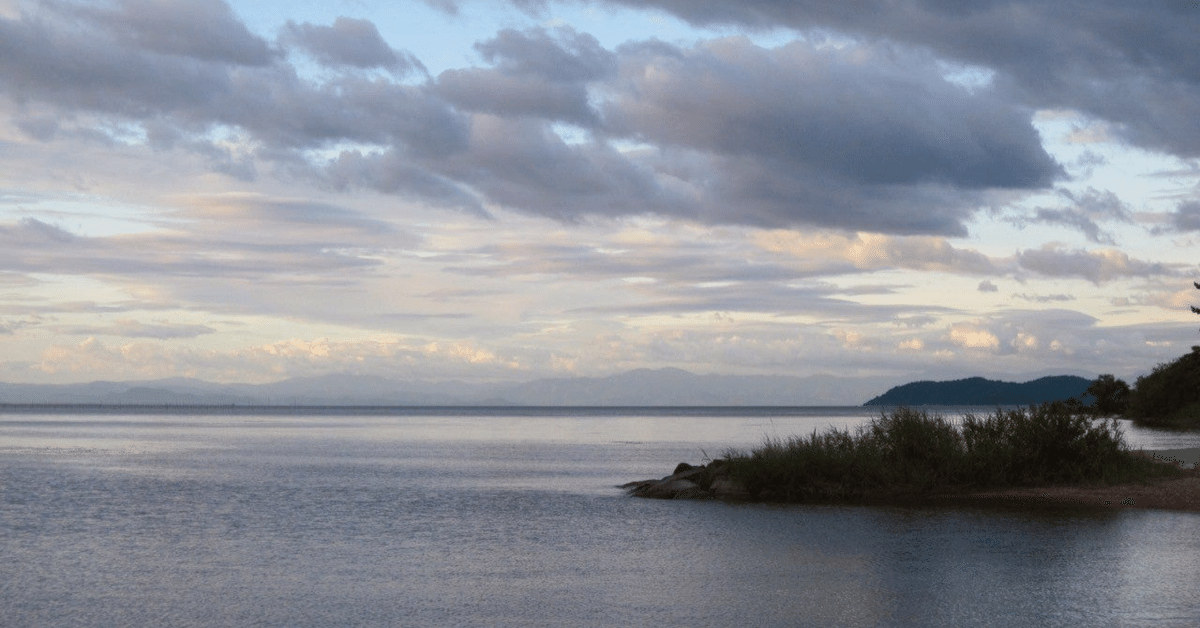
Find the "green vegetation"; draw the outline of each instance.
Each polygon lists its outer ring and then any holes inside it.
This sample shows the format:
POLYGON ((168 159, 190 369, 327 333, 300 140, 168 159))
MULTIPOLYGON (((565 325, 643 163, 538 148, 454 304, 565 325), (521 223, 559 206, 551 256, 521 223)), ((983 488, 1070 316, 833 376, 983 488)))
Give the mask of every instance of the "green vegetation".
MULTIPOLYGON (((1123 415, 1142 426, 1178 429, 1200 429, 1200 346, 1193 346, 1191 352, 1169 363, 1158 364, 1150 374, 1139 377, 1132 389, 1124 382, 1109 375, 1101 375, 1087 390, 1087 394, 1094 400, 1088 411, 1101 416, 1123 415)), ((1200 314, 1200 308, 1191 306, 1192 313, 1200 314)), ((1193 285, 1200 291, 1200 282, 1193 285)))
POLYGON ((1099 416, 1111 416, 1124 414, 1127 409, 1131 392, 1130 388, 1127 383, 1110 374, 1103 374, 1091 383, 1085 394, 1093 399, 1092 405, 1087 409, 1099 416))
POLYGON ((1200 347, 1193 347, 1191 353, 1184 355, 1172 362, 1158 365, 1150 374, 1138 378, 1129 399, 1126 415, 1140 424, 1148 426, 1186 429, 1200 428, 1200 347))
POLYGON ((1047 485, 1057 483, 1113 484, 1179 474, 1177 469, 1131 455, 1115 420, 1092 420, 1078 402, 1053 402, 1014 410, 998 410, 986 417, 967 415, 959 422, 905 407, 884 414, 852 432, 836 429, 786 440, 768 438, 761 446, 749 452, 733 450, 726 453, 729 477, 741 482, 754 498, 781 501, 809 501, 870 498, 914 494, 950 493, 976 489, 1047 485))

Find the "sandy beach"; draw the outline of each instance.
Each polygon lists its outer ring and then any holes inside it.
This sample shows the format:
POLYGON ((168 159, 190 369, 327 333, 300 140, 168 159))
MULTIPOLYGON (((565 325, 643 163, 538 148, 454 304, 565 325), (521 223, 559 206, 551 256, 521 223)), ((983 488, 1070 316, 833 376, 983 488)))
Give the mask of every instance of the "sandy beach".
POLYGON ((1030 504, 1053 504, 1089 506, 1105 508, 1142 508, 1200 512, 1200 465, 1196 465, 1198 449, 1143 452, 1163 461, 1177 461, 1192 467, 1187 474, 1181 477, 1154 480, 1147 483, 1132 483, 1098 487, 1066 485, 975 493, 962 497, 969 500, 1002 501, 1024 502, 1030 504))

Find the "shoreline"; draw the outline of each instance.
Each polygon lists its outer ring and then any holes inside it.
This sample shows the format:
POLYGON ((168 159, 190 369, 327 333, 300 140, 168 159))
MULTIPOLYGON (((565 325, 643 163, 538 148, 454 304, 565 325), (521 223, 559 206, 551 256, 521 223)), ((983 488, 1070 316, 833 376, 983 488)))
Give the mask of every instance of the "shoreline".
POLYGON ((875 491, 856 498, 791 501, 751 496, 740 483, 728 477, 724 461, 716 461, 705 466, 694 466, 681 462, 673 474, 660 479, 631 482, 618 487, 626 490, 630 496, 657 499, 684 499, 717 500, 732 503, 799 503, 879 506, 900 505, 964 505, 988 507, 1118 509, 1149 509, 1200 513, 1200 465, 1184 470, 1178 458, 1164 456, 1157 452, 1142 450, 1136 454, 1180 468, 1181 474, 1170 477, 1158 477, 1146 481, 1104 485, 1061 484, 981 490, 964 487, 948 487, 928 492, 919 492, 902 489, 891 491, 875 491))
POLYGON ((1144 483, 1130 483, 1102 486, 1057 485, 1041 487, 1028 487, 935 496, 939 500, 986 504, 1008 504, 1030 506, 1062 506, 1104 509, 1150 509, 1200 513, 1200 475, 1193 473, 1176 477, 1155 479, 1144 483))

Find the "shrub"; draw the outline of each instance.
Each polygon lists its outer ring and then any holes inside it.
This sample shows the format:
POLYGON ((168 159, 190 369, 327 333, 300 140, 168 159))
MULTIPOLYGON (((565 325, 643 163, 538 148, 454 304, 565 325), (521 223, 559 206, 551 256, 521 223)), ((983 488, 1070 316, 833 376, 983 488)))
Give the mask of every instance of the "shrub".
POLYGON ((960 425, 924 411, 902 408, 884 414, 854 431, 833 429, 803 437, 767 439, 762 446, 749 452, 726 451, 730 474, 742 482, 754 497, 783 501, 799 501, 861 497, 878 493, 919 492, 960 487, 986 488, 1009 486, 1032 486, 1064 482, 1122 482, 1175 473, 1173 469, 1131 456, 1116 419, 1093 421, 1077 403, 1055 402, 1013 410, 997 410, 985 418, 966 414, 960 425))
POLYGON ((1094 421, 1065 402, 1053 402, 1029 408, 997 412, 990 417, 980 418, 968 414, 963 421, 964 440, 967 446, 967 461, 966 478, 970 483, 980 485, 1029 485, 1078 481, 1101 478, 1105 467, 1126 449, 1120 429, 1115 420, 1094 421))

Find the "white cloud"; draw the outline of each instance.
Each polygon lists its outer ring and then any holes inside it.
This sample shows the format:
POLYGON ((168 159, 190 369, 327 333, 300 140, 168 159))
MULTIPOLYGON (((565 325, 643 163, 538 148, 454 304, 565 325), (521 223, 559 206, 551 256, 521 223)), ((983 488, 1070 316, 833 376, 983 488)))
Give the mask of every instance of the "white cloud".
POLYGON ((999 349, 1000 345, 999 339, 989 331, 966 324, 956 324, 950 328, 949 335, 951 341, 960 346, 972 349, 985 349, 994 351, 999 349))

